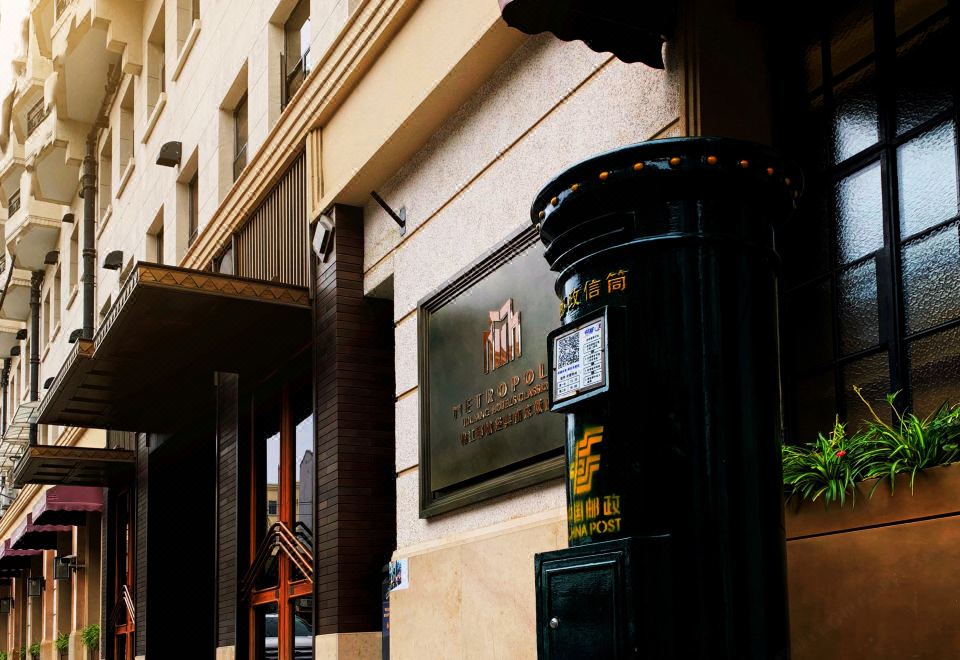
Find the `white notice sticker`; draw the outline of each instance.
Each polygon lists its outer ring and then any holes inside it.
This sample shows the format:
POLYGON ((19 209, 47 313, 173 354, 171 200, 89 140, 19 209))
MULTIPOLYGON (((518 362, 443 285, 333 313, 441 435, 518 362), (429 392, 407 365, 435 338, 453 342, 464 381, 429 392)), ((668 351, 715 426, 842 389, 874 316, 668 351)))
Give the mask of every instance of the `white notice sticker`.
POLYGON ((604 366, 604 343, 603 334, 604 322, 601 318, 573 331, 555 338, 554 353, 555 380, 554 384, 555 392, 554 400, 558 401, 578 394, 584 391, 604 384, 605 373, 604 366))

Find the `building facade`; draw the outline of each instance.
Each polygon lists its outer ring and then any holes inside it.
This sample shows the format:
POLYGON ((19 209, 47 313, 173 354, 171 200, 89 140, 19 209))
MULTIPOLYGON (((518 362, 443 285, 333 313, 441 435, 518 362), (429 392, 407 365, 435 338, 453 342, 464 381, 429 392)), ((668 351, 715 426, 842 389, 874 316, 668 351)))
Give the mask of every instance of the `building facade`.
MULTIPOLYGON (((665 2, 654 51, 629 64, 598 46, 510 28, 495 0, 31 0, 12 92, 3 102, 0 179, 5 254, 0 264, 0 354, 3 358, 3 438, 0 444, 0 651, 40 645, 40 658, 378 658, 530 658, 538 654, 534 555, 568 546, 570 519, 616 515, 616 501, 602 502, 593 514, 567 509, 563 419, 547 402, 546 336, 561 319, 530 205, 543 184, 576 161, 629 143, 692 135, 721 135, 772 144, 804 167, 808 182, 797 218, 778 232, 784 427, 791 442, 829 428, 834 417, 859 420, 853 384, 875 399, 899 390, 899 403, 925 414, 960 395, 957 371, 958 169, 956 75, 942 66, 956 58, 956 1, 890 0, 825 4, 788 19, 753 2, 665 2), (84 647, 92 625, 99 626, 99 643, 84 647)), ((794 657, 830 656, 834 637, 809 630, 842 610, 843 591, 818 604, 815 583, 791 571, 794 657)), ((821 560, 787 516, 789 566, 822 567, 821 560)), ((960 631, 924 620, 921 606, 905 645, 933 629, 949 644, 960 631)), ((906 562, 949 552, 951 536, 946 532, 906 562)), ((604 296, 632 286, 627 272, 602 281, 604 296)))

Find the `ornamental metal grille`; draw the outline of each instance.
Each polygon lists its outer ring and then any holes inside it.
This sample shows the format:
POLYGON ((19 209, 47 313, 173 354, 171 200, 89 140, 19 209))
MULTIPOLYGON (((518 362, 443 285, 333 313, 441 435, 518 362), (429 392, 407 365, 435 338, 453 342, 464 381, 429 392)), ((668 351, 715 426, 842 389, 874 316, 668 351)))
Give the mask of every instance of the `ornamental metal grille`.
POLYGON ((21 204, 20 194, 20 190, 16 190, 8 199, 8 217, 11 217, 19 211, 21 204))
POLYGON ((27 117, 27 134, 30 135, 42 124, 49 114, 49 110, 45 108, 44 100, 41 98, 28 110, 27 117))
POLYGON ((960 402, 960 219, 958 213, 957 71, 946 63, 958 61, 956 3, 914 0, 877 0, 824 5, 828 9, 807 12, 816 21, 801 28, 780 61, 795 70, 779 92, 778 131, 780 145, 799 159, 808 175, 809 187, 798 216, 777 236, 785 263, 781 316, 787 417, 790 441, 805 442, 831 427, 835 414, 856 424, 869 414, 852 389, 856 384, 872 404, 897 391, 897 406, 927 415, 945 401, 960 402))

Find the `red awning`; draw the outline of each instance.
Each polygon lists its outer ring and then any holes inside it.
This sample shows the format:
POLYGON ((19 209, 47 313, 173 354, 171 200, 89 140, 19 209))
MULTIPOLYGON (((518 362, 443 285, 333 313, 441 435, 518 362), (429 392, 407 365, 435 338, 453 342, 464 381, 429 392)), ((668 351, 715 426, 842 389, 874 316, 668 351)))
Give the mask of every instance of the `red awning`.
POLYGON ((57 535, 61 533, 72 532, 72 526, 66 525, 39 525, 34 523, 32 513, 28 513, 25 520, 15 530, 10 539, 11 546, 16 550, 37 550, 58 549, 57 535))
POLYGON ((48 489, 41 494, 38 502, 33 509, 32 514, 34 523, 40 525, 84 525, 88 513, 103 512, 103 493, 102 488, 85 486, 57 485, 48 489))
POLYGON ((42 554, 42 550, 19 550, 12 547, 10 539, 6 539, 0 547, 0 569, 20 569, 29 567, 32 558, 42 554))

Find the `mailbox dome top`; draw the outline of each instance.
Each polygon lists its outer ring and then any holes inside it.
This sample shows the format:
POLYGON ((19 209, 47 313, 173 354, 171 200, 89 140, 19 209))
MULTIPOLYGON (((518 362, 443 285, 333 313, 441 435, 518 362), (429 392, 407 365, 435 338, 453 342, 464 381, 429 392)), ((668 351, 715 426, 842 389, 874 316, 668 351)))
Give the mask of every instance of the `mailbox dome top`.
POLYGON ((688 202, 719 201, 727 208, 743 208, 736 216, 750 215, 769 224, 781 223, 791 215, 803 190, 803 177, 798 167, 769 148, 752 142, 714 137, 691 137, 654 140, 623 147, 591 157, 570 167, 544 186, 537 196, 531 209, 532 223, 540 225, 542 240, 547 248, 546 257, 555 270, 582 253, 586 244, 593 245, 587 251, 631 237, 647 236, 677 230, 669 218, 680 213, 678 205, 688 202))

